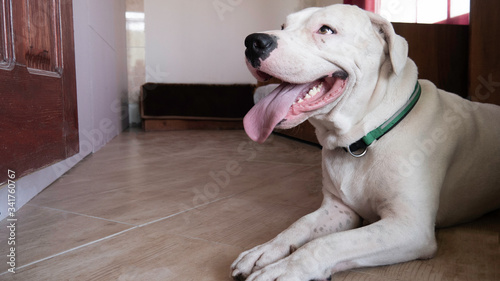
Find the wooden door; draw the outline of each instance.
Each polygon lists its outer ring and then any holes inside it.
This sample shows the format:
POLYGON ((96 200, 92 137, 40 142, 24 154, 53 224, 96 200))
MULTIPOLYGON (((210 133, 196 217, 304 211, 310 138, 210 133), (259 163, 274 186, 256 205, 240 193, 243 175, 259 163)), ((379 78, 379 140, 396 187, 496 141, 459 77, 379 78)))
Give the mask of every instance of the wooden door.
POLYGON ((471 0, 470 23, 470 54, 469 58, 470 76, 469 92, 473 100, 500 105, 500 1, 496 0, 471 0))
POLYGON ((431 24, 401 23, 393 23, 396 33, 402 36, 407 40, 409 47, 409 56, 416 64, 418 68, 419 79, 427 79, 433 82, 439 88, 459 95, 465 98, 468 97, 468 80, 469 74, 468 67, 469 45, 469 27, 465 25, 431 24))
POLYGON ((67 158, 79 151, 77 113, 72 8, 72 0, 0 0, 0 183, 6 182, 8 169, 14 171, 17 178, 67 158))

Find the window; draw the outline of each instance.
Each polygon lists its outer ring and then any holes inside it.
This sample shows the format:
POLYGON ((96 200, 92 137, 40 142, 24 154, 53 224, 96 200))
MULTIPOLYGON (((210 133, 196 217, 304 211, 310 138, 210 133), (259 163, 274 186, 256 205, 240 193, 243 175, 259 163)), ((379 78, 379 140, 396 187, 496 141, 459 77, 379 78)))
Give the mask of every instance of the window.
POLYGON ((393 22, 425 23, 446 24, 450 24, 469 25, 469 20, 470 0, 345 0, 344 3, 357 5, 362 8, 379 14, 393 22))

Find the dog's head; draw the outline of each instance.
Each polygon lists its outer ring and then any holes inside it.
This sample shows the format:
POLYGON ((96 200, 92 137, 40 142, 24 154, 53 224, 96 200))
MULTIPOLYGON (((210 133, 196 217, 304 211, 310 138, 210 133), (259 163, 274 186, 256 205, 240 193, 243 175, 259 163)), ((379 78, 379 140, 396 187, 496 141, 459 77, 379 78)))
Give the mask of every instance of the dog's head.
POLYGON ((244 119, 246 133, 255 141, 264 142, 275 127, 282 128, 291 128, 301 123, 310 117, 318 117, 329 114, 342 100, 351 96, 362 88, 375 88, 382 64, 387 62, 392 73, 396 75, 405 67, 408 49, 406 41, 395 33, 390 23, 378 15, 364 11, 354 6, 342 5, 335 5, 325 8, 309 8, 288 16, 281 30, 251 34, 245 39, 247 65, 252 74, 261 82, 274 77, 284 81, 278 88, 258 102, 244 119))

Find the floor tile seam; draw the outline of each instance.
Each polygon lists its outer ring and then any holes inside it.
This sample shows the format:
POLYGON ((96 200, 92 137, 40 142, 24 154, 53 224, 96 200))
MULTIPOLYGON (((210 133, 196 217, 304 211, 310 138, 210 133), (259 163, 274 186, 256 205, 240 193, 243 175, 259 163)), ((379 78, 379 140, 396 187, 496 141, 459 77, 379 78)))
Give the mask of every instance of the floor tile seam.
MULTIPOLYGON (((137 226, 135 226, 121 231, 101 238, 84 244, 52 255, 46 257, 29 263, 18 267, 16 267, 16 271, 45 261, 54 258, 61 256, 66 254, 86 247, 115 237, 125 233, 140 228, 137 226)), ((9 271, 5 271, 5 272, 0 273, 0 276, 10 273, 9 271)))
POLYGON ((143 224, 138 225, 138 227, 143 227, 151 225, 160 222, 191 211, 201 207, 204 207, 218 202, 227 199, 231 198, 242 193, 235 193, 237 194, 232 194, 228 196, 222 197, 202 204, 194 206, 188 209, 180 211, 176 213, 160 218, 157 219, 143 224))
POLYGON ((168 232, 169 235, 173 235, 174 236, 183 238, 188 239, 190 239, 198 241, 207 242, 207 243, 220 245, 227 246, 239 249, 241 249, 241 247, 234 245, 220 242, 212 240, 210 240, 194 236, 183 235, 181 234, 168 232))
POLYGON ((188 209, 180 211, 176 213, 160 218, 136 226, 140 228, 144 227, 157 223, 161 222, 168 219, 172 218, 176 216, 184 214, 202 207, 208 206, 212 204, 217 203, 221 201, 235 197, 244 193, 248 191, 249 190, 245 190, 245 191, 238 192, 233 194, 216 199, 199 205, 194 206, 188 209))
POLYGON ((38 205, 30 203, 27 204, 27 206, 36 207, 49 210, 65 213, 81 216, 94 219, 106 221, 128 226, 136 227, 139 225, 135 224, 132 224, 120 221, 113 220, 95 216, 80 213, 71 211, 54 208, 46 206, 38 205))

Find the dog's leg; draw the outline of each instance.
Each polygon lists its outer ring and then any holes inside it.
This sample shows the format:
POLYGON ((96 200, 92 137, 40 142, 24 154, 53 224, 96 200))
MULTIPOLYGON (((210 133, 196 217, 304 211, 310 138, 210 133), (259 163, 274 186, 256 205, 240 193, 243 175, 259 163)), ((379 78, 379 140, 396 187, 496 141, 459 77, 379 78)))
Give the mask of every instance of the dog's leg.
POLYGON ((435 252, 437 248, 434 233, 433 219, 418 221, 419 216, 405 216, 401 218, 395 217, 387 217, 373 224, 360 228, 343 232, 331 234, 314 240, 306 244, 291 255, 279 261, 253 273, 248 277, 247 281, 266 281, 270 280, 281 281, 298 281, 324 279, 336 272, 347 270, 352 268, 384 265, 412 260, 420 258, 430 258, 435 252))
POLYGON ((231 266, 232 275, 235 280, 245 280, 252 272, 257 271, 275 262, 288 256, 305 244, 312 240, 332 233, 354 228, 359 226, 361 220, 358 215, 336 198, 326 193, 322 205, 322 206, 316 211, 301 218, 287 229, 270 241, 264 244, 242 253, 231 266))

